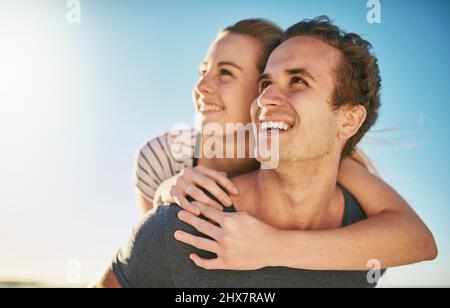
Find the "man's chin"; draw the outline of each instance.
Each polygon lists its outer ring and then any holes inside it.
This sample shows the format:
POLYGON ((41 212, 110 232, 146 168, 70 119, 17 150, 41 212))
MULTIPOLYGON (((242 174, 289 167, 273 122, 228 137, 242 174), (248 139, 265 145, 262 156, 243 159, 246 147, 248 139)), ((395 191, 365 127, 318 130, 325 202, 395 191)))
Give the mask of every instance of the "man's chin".
POLYGON ((283 142, 278 138, 274 138, 274 135, 270 139, 262 137, 261 139, 258 139, 256 154, 257 161, 261 163, 261 169, 277 169, 283 153, 282 152, 283 146, 283 142))
POLYGON ((259 169, 274 170, 280 167, 280 160, 278 156, 277 155, 269 157, 261 156, 263 155, 258 155, 256 158, 257 161, 261 164, 261 168, 259 169))

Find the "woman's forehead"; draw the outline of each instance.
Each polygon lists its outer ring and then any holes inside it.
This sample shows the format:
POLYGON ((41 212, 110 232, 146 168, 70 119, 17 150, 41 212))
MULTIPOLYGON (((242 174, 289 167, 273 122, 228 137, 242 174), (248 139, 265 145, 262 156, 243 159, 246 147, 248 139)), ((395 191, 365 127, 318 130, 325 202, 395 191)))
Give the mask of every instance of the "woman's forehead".
POLYGON ((227 34, 220 37, 212 43, 204 60, 204 62, 210 64, 224 62, 232 62, 243 68, 254 66, 258 55, 259 48, 257 40, 249 36, 237 34, 227 34))

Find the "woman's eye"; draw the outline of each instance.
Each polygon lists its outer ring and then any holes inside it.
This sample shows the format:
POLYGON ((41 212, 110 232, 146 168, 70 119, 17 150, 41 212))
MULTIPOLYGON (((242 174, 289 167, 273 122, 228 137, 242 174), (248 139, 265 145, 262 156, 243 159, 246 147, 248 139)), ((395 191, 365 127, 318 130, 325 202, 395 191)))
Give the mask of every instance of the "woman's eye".
POLYGON ((201 77, 205 75, 206 74, 206 70, 199 70, 199 76, 201 76, 201 77))
POLYGON ((221 69, 220 71, 220 75, 227 76, 233 76, 233 74, 229 71, 225 69, 221 69))

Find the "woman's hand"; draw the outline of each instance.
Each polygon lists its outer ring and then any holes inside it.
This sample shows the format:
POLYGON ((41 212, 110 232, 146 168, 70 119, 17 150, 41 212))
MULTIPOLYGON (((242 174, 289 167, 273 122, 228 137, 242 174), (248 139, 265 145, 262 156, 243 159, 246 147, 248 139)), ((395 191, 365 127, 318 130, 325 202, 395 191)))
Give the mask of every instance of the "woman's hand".
POLYGON ((192 226, 200 232, 210 237, 215 240, 210 240, 202 237, 198 237, 183 231, 176 231, 174 235, 177 240, 195 247, 199 249, 215 253, 218 257, 215 259, 209 260, 200 258, 197 254, 191 254, 189 258, 198 266, 210 270, 255 270, 270 266, 276 266, 274 256, 277 256, 277 248, 268 244, 277 243, 277 235, 279 231, 275 229, 245 212, 233 213, 225 213, 202 203, 193 201, 193 205, 200 209, 202 215, 219 224, 217 225, 197 217, 185 211, 179 212, 179 219, 184 222, 192 226))
POLYGON ((202 188, 209 192, 225 206, 230 207, 233 202, 231 198, 219 185, 226 189, 230 194, 237 195, 239 191, 232 181, 227 177, 226 173, 216 171, 203 166, 198 166, 194 168, 186 168, 179 174, 163 182, 156 193, 155 201, 156 205, 176 203, 185 210, 195 215, 200 215, 200 210, 187 200, 189 196, 193 199, 223 211, 223 206, 206 195, 200 188, 202 188))

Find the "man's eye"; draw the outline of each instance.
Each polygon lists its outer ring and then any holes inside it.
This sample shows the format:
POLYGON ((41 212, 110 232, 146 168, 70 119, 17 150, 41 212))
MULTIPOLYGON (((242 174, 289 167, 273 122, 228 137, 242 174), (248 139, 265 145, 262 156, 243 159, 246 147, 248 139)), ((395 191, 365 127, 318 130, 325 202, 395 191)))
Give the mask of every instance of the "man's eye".
POLYGON ((293 77, 291 80, 291 85, 296 84, 302 84, 307 85, 306 81, 303 79, 299 77, 293 77))
POLYGON ((270 86, 271 82, 267 80, 263 81, 261 81, 259 88, 259 93, 261 93, 270 86))
POLYGON ((201 76, 201 77, 205 75, 206 74, 206 70, 199 70, 199 76, 201 76))
POLYGON ((227 76, 233 76, 233 74, 229 71, 225 69, 221 69, 220 71, 220 75, 227 76))

